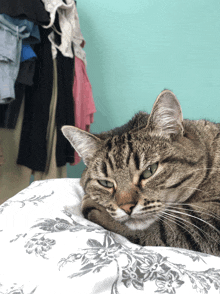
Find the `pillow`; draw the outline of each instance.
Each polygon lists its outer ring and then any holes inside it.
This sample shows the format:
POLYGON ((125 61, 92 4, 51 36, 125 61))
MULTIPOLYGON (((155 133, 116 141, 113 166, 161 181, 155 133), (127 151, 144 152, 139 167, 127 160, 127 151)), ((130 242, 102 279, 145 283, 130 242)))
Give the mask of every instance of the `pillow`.
POLYGON ((53 179, 55 180, 36 181, 15 196, 3 203, 0 208, 0 293, 9 294, 91 294, 106 293, 110 294, 137 293, 219 293, 220 289, 220 259, 217 257, 183 249, 159 247, 143 247, 131 243, 123 237, 108 231, 84 218, 81 212, 80 205, 83 194, 83 190, 79 183, 80 179, 53 179))

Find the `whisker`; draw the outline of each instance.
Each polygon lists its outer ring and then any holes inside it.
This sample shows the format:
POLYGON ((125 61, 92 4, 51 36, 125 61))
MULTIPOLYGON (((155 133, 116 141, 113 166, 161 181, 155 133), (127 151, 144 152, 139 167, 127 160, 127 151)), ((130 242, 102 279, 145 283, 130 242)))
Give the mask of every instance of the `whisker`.
MULTIPOLYGON (((163 220, 166 224, 167 225, 168 225, 173 232, 175 238, 176 234, 174 230, 171 225, 167 222, 166 223, 164 219, 162 219, 162 217, 168 220, 169 220, 169 219, 162 215, 159 215, 158 219, 161 220, 163 220)), ((175 223, 174 220, 173 222, 175 223)))
MULTIPOLYGON (((177 219, 177 217, 167 213, 165 213, 167 216, 162 215, 162 217, 168 220, 168 221, 173 222, 173 223, 187 231, 189 233, 191 232, 185 228, 187 227, 185 227, 175 220, 172 219, 177 219)), ((186 224, 184 225, 187 226, 189 229, 190 227, 190 226, 186 224)), ((198 236, 201 236, 197 233, 199 232, 196 232, 198 236)), ((191 226, 191 223, 190 224, 191 226)))
MULTIPOLYGON (((188 225, 184 224, 189 228, 192 226, 196 227, 197 229, 203 233, 204 237, 208 240, 206 236, 206 235, 210 238, 212 238, 216 243, 216 240, 210 236, 210 235, 200 228, 194 224, 180 217, 175 216, 165 212, 162 213, 164 213, 168 216, 174 218, 174 219, 178 219, 185 222, 186 223, 190 224, 188 225)), ((180 224, 178 223, 180 222, 175 222, 176 224, 184 229, 186 228, 180 224)), ((187 232, 191 233, 190 232, 190 231, 187 230, 187 232)), ((196 233, 199 235, 197 231, 196 233)), ((219 244, 218 241, 217 243, 219 244)))
MULTIPOLYGON (((165 217, 164 212, 161 212, 163 213, 159 216, 173 223, 178 225, 184 229, 186 230, 186 228, 179 223, 172 219, 171 217, 173 217, 175 220, 175 216, 173 216, 167 213, 165 213, 166 215, 165 217)), ((175 229, 172 229, 174 233, 174 235, 176 235, 175 231, 173 230, 175 229)), ((170 225, 168 224, 170 223, 166 222, 167 225, 170 225)), ((171 225, 170 227, 172 228, 171 225)))
POLYGON ((204 193, 209 195, 209 193, 200 189, 192 187, 186 186, 182 186, 179 188, 186 188, 196 190, 204 193))
MULTIPOLYGON (((168 204, 172 204, 173 206, 177 205, 181 205, 192 206, 198 208, 202 210, 206 210, 206 211, 208 210, 203 207, 201 207, 197 205, 189 203, 190 204, 178 203, 167 202, 168 204)), ((199 212, 212 217, 216 218, 216 219, 220 220, 220 217, 214 213, 207 213, 203 211, 197 210, 199 212)), ((178 209, 186 210, 190 211, 194 211, 192 209, 182 208, 183 207, 178 207, 178 209)))
MULTIPOLYGON (((192 226, 192 225, 198 229, 199 230, 203 232, 203 233, 207 233, 205 232, 200 228, 194 224, 193 224, 190 222, 180 217, 173 215, 170 214, 165 212, 165 211, 162 213, 166 214, 166 215, 171 217, 175 219, 178 219, 190 224, 191 225, 187 227, 191 228, 189 227, 192 226)), ((178 226, 179 225, 184 228, 185 227, 181 226, 178 222, 178 226)))
POLYGON ((212 170, 216 169, 216 170, 220 169, 220 168, 213 167, 211 168, 200 168, 192 170, 193 171, 203 170, 214 169, 212 170))
POLYGON ((220 200, 219 197, 216 196, 216 198, 211 198, 201 201, 203 203, 210 202, 208 203, 213 203, 214 202, 216 204, 220 204, 220 200))
POLYGON ((168 211, 176 212, 177 213, 186 215, 192 218, 198 219, 199 220, 203 222, 211 227, 220 234, 220 231, 217 229, 212 225, 208 222, 198 217, 194 216, 191 215, 186 213, 180 212, 176 210, 166 209, 168 211))
MULTIPOLYGON (((180 186, 182 187, 178 187, 180 188, 178 189, 185 188, 196 190, 201 192, 210 196, 210 195, 211 194, 206 191, 204 191, 200 189, 192 187, 186 186, 180 186)), ((204 200, 200 202, 215 202, 216 204, 220 204, 220 199, 216 198, 214 199, 204 200)))

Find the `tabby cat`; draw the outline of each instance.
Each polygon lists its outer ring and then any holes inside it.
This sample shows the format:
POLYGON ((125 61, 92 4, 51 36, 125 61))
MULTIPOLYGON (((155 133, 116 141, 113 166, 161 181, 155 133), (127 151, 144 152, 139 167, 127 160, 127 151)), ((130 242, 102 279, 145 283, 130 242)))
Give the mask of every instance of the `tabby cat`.
POLYGON ((109 230, 119 234, 136 244, 147 246, 168 246, 189 249, 219 256, 220 250, 220 125, 204 120, 191 120, 183 119, 181 108, 176 96, 170 90, 163 90, 155 101, 151 114, 140 112, 133 117, 128 123, 123 126, 104 133, 94 135, 72 126, 66 126, 62 128, 63 133, 84 161, 86 168, 82 174, 81 183, 85 193, 82 205, 82 210, 85 217, 109 230))

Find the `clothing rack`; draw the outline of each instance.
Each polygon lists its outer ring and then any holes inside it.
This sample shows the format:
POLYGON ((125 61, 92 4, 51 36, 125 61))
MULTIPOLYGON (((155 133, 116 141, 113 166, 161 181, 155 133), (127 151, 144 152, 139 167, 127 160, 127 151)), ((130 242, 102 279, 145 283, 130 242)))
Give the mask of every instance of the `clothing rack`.
POLYGON ((60 128, 64 125, 74 125, 86 129, 93 120, 93 114, 95 110, 91 87, 86 72, 86 55, 83 49, 85 42, 80 29, 78 14, 76 7, 76 1, 70 0, 57 0, 53 2, 46 0, 20 0, 16 1, 10 0, 0 0, 0 26, 4 34, 1 38, 4 42, 0 46, 0 82, 3 82, 3 71, 9 74, 5 87, 1 87, 0 93, 0 186, 8 187, 0 195, 0 200, 3 194, 12 195, 29 185, 31 173, 35 180, 62 177, 66 177, 66 163, 77 164, 80 160, 77 154, 63 135, 60 128), (87 111, 79 89, 85 81, 87 92, 82 94, 88 98, 91 108, 87 111), (10 43, 14 44, 12 49, 18 48, 13 57, 6 55, 11 51, 6 45, 10 43), (81 122, 75 120, 75 112, 81 121, 87 121, 85 127, 81 122), (11 34, 14 42, 7 42, 8 32, 11 34), (8 61, 14 58, 13 69, 8 61), (68 14, 61 13, 64 6, 68 14), (14 182, 13 188, 10 194, 10 184, 14 182))

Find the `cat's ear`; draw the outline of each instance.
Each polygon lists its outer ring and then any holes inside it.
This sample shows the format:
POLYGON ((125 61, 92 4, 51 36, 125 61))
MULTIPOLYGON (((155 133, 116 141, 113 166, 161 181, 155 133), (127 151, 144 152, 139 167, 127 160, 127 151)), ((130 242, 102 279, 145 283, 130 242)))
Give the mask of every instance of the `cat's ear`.
POLYGON ((64 135, 69 141, 79 155, 83 160, 86 166, 87 164, 88 166, 89 162, 94 155, 97 150, 100 146, 101 144, 101 140, 90 133, 82 130, 76 127, 70 126, 63 126, 61 129, 64 135))
POLYGON ((153 108, 149 118, 147 128, 150 128, 151 133, 159 135, 163 137, 170 138, 170 137, 174 138, 178 136, 182 136, 184 132, 183 123, 183 117, 181 107, 179 102, 176 97, 172 92, 168 90, 163 90, 157 98, 153 106, 153 108))

